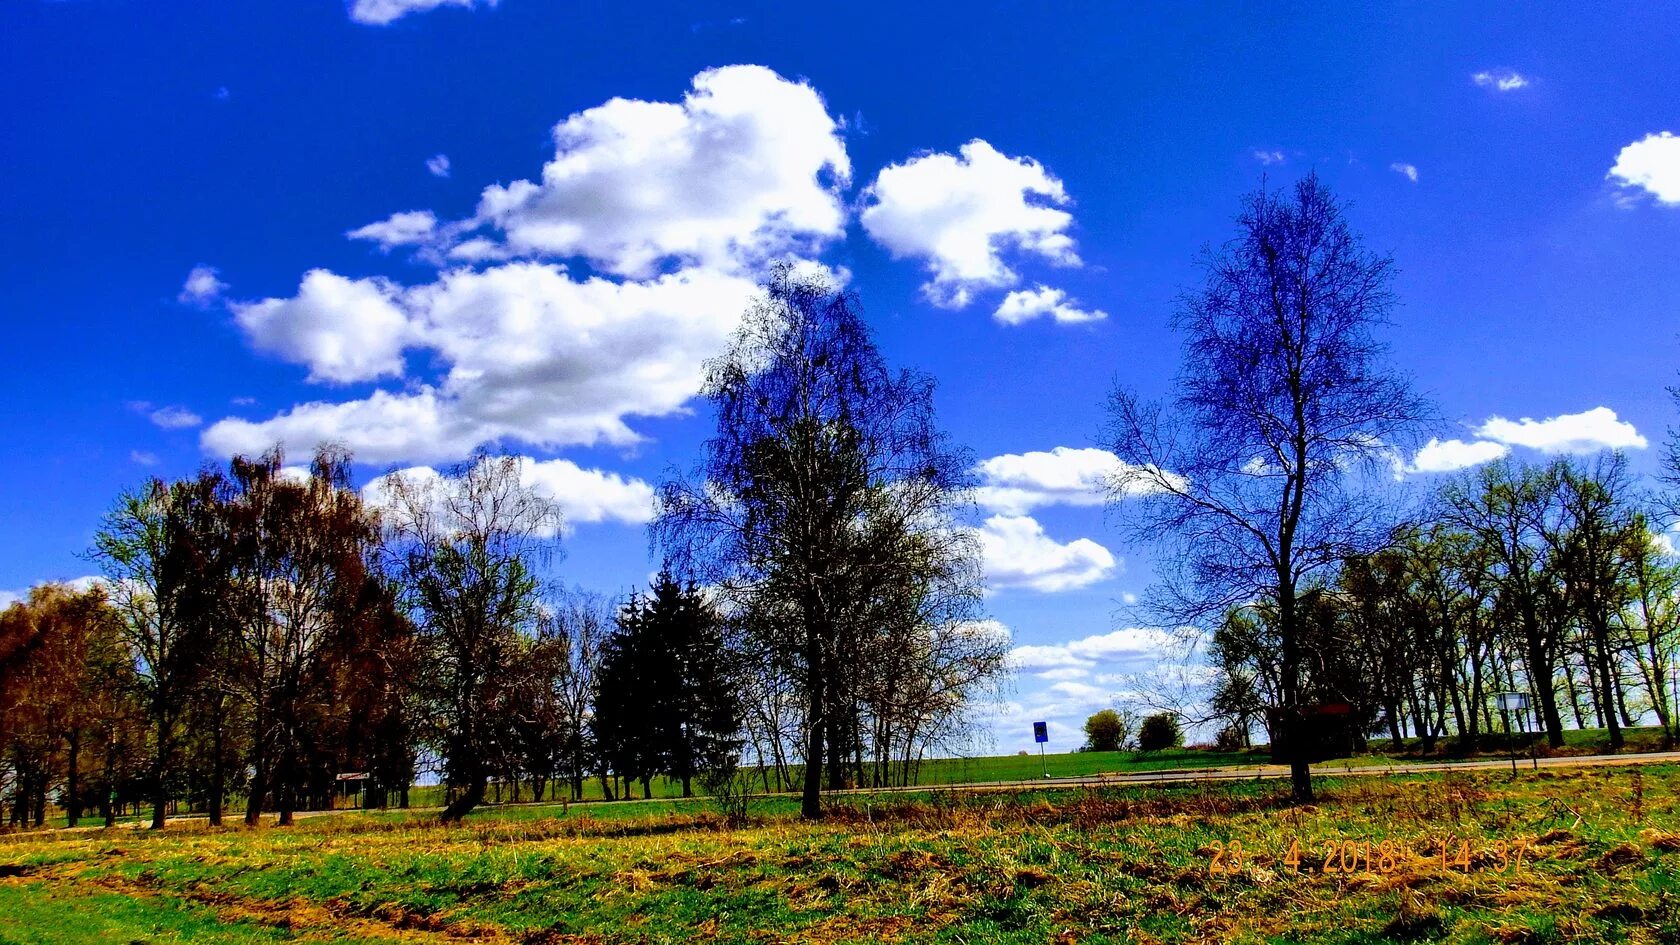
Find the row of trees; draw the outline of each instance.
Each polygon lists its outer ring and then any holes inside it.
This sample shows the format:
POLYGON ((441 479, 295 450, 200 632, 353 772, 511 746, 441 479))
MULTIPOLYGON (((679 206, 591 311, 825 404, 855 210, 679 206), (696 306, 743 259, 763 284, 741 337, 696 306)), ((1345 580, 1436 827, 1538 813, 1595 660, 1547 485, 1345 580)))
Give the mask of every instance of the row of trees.
MULTIPOLYGON (((1365 731, 1419 739, 1426 751, 1450 734, 1472 741, 1497 726, 1492 696, 1500 691, 1528 694, 1536 722, 1552 747, 1562 746, 1565 726, 1605 728, 1613 750, 1624 745, 1624 728, 1651 716, 1666 729, 1673 721, 1672 685, 1680 643, 1680 564, 1653 529, 1621 455, 1610 454, 1595 460, 1560 459, 1542 466, 1499 460, 1449 482, 1434 495, 1420 524, 1402 526, 1385 549, 1347 559, 1332 579, 1314 585, 1304 594, 1303 648, 1310 654, 1302 686, 1312 701, 1348 703, 1365 731)), ((1216 714, 1238 730, 1271 725, 1262 708, 1278 703, 1278 666, 1264 654, 1278 643, 1275 613, 1264 605, 1233 609, 1215 632, 1211 652, 1221 675, 1212 702, 1216 714)))
MULTIPOLYGON (((1225 725, 1225 741, 1245 742, 1260 727, 1274 746, 1305 743, 1327 704, 1348 708, 1351 738, 1415 735, 1429 747, 1450 734, 1470 739, 1493 728, 1492 693, 1528 693, 1550 745, 1561 746, 1565 722, 1608 728, 1611 747, 1622 747, 1624 728, 1650 712, 1666 726, 1675 712, 1667 693, 1680 645, 1675 612, 1680 577, 1621 455, 1529 466, 1505 458, 1460 475, 1419 506, 1397 494, 1393 474, 1436 422, 1432 409, 1389 362, 1377 334, 1393 307, 1391 258, 1365 250, 1330 191, 1311 175, 1286 191, 1261 190, 1246 199, 1235 238, 1206 254, 1204 284, 1181 297, 1175 324, 1184 339, 1183 367, 1168 401, 1149 401, 1122 387, 1111 398, 1107 440, 1123 464, 1111 480, 1112 507, 1131 535, 1162 550, 1161 580, 1146 608, 1160 623, 1208 633, 1213 682, 1205 718, 1225 725)), ((1288 749, 1297 800, 1313 798, 1307 753, 1288 749)), ((1156 686, 1144 700, 1185 707, 1176 687, 1156 686)), ((1680 446, 1669 457, 1680 472, 1680 446)))
POLYGON ((84 594, 47 586, 8 610, 0 627, 0 787, 10 787, 15 821, 41 820, 50 798, 75 818, 92 802, 106 812, 144 792, 160 828, 172 803, 185 801, 219 823, 231 798, 242 798, 247 824, 271 809, 285 825, 297 810, 330 804, 344 775, 366 776, 375 800, 405 802, 418 771, 435 770, 451 790, 443 819, 457 820, 484 800, 493 781, 540 796, 558 784, 581 798, 585 778, 598 775, 609 798, 619 784, 670 776, 689 793, 696 778, 728 774, 745 755, 765 789, 800 787, 813 817, 825 787, 906 782, 928 749, 963 731, 969 709, 1004 672, 1008 643, 981 620, 977 546, 958 519, 972 461, 937 432, 927 378, 887 370, 850 295, 784 268, 770 282, 729 350, 709 366, 705 392, 717 408, 718 430, 693 473, 664 484, 652 539, 667 571, 621 606, 585 594, 547 591, 563 528, 557 504, 525 484, 522 459, 482 455, 444 474, 390 474, 363 495, 351 487, 349 454, 323 446, 306 472, 287 467, 279 449, 173 483, 153 481, 121 498, 102 524, 93 553, 105 580, 84 594))

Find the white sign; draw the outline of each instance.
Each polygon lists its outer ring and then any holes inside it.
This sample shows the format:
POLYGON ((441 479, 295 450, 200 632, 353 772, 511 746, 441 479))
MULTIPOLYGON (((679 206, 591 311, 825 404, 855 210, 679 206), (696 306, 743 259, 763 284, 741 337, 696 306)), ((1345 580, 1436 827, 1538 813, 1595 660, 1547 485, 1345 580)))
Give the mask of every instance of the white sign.
POLYGON ((1503 711, 1513 711, 1527 709, 1527 695, 1522 693, 1502 693, 1497 696, 1498 707, 1503 711))

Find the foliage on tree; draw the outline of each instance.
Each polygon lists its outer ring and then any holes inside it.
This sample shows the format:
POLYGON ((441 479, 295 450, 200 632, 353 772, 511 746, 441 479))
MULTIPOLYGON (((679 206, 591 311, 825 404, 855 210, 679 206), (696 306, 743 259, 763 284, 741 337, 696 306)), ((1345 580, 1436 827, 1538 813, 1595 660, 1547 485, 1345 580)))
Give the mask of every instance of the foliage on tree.
POLYGON ((1084 724, 1086 741, 1081 750, 1093 752, 1117 752, 1123 750, 1131 739, 1132 720, 1114 709, 1102 709, 1088 717, 1084 724))
POLYGON ((1183 736, 1177 716, 1169 712, 1158 712, 1146 716, 1138 726, 1137 743, 1139 751, 1146 752, 1159 751, 1183 746, 1183 736))
POLYGON ((518 660, 540 619, 538 565, 554 553, 561 521, 558 507, 523 482, 520 459, 481 455, 443 474, 429 477, 395 474, 387 479, 386 517, 388 546, 419 635, 420 671, 414 682, 423 737, 442 759, 446 783, 457 794, 440 815, 445 822, 458 821, 482 801, 499 756, 511 750, 510 722, 518 660))
POLYGON ((726 648, 721 615, 694 584, 684 586, 663 570, 646 596, 634 596, 620 611, 615 632, 606 640, 600 665, 593 726, 602 756, 616 771, 643 782, 644 795, 649 795, 651 777, 661 773, 681 783, 684 797, 691 796, 694 777, 710 770, 733 768, 740 743, 741 714, 733 654, 726 648))

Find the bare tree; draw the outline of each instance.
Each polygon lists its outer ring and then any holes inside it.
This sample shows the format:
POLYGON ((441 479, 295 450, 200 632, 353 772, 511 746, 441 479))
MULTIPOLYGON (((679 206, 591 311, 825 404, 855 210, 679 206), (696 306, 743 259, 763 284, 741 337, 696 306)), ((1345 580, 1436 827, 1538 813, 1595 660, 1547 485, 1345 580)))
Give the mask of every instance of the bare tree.
POLYGON ((913 373, 892 374, 875 347, 853 296, 785 267, 772 276, 763 299, 748 310, 731 349, 708 366, 704 390, 718 411, 717 435, 706 443, 701 467, 690 480, 674 479, 662 487, 653 541, 678 570, 716 587, 728 614, 764 645, 750 648, 794 678, 801 697, 804 817, 820 816, 825 770, 831 785, 842 776, 841 761, 882 747, 861 745, 859 682, 878 670, 877 650, 866 642, 896 621, 949 629, 976 615, 979 598, 976 542, 954 519, 970 478, 968 457, 949 446, 934 424, 931 381, 913 373))
MULTIPOLYGON (((1174 624, 1202 624, 1243 603, 1266 602, 1274 609, 1279 647, 1279 706, 1285 716, 1301 708, 1302 632, 1297 596, 1305 585, 1333 571, 1345 557, 1382 546, 1392 530, 1373 482, 1391 468, 1397 449, 1408 445, 1429 411, 1403 378, 1384 364, 1384 348, 1373 335, 1392 307, 1392 260, 1366 252, 1343 218, 1342 208, 1314 175, 1285 195, 1263 189, 1247 197, 1236 238, 1205 257, 1205 284, 1182 297, 1174 326, 1185 335, 1184 360, 1171 406, 1147 401, 1122 388, 1111 396, 1108 442, 1125 465, 1109 483, 1115 504, 1137 540, 1162 540, 1171 547, 1165 581, 1151 597, 1157 612, 1174 624)), ((1293 794, 1301 802, 1313 797, 1308 764, 1297 758, 1291 763, 1293 794)))
POLYGON ((442 475, 425 476, 394 474, 386 479, 384 502, 389 545, 416 620, 423 656, 418 688, 431 741, 443 759, 447 784, 458 794, 441 815, 445 822, 457 821, 483 801, 495 758, 503 751, 511 685, 517 677, 510 664, 540 620, 538 567, 556 552, 561 519, 557 505, 522 483, 523 466, 519 457, 479 455, 442 475))

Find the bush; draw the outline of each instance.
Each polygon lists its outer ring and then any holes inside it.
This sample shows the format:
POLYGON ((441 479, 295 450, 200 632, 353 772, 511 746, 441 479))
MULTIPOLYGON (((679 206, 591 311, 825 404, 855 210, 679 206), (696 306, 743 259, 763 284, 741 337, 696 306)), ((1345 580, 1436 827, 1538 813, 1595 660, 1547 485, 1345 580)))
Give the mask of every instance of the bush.
POLYGON ((703 789, 710 794, 718 810, 724 817, 728 825, 733 827, 744 826, 748 821, 749 802, 751 795, 751 773, 741 770, 734 764, 726 764, 708 771, 702 777, 703 789))
POLYGON ((1112 709, 1104 709, 1095 713, 1088 718, 1083 727, 1088 739, 1080 751, 1121 751, 1132 735, 1130 719, 1112 709))
POLYGON ((1161 712, 1146 717, 1138 731, 1138 749, 1143 752, 1156 751, 1182 746, 1183 742, 1183 734, 1176 716, 1170 712, 1161 712))

